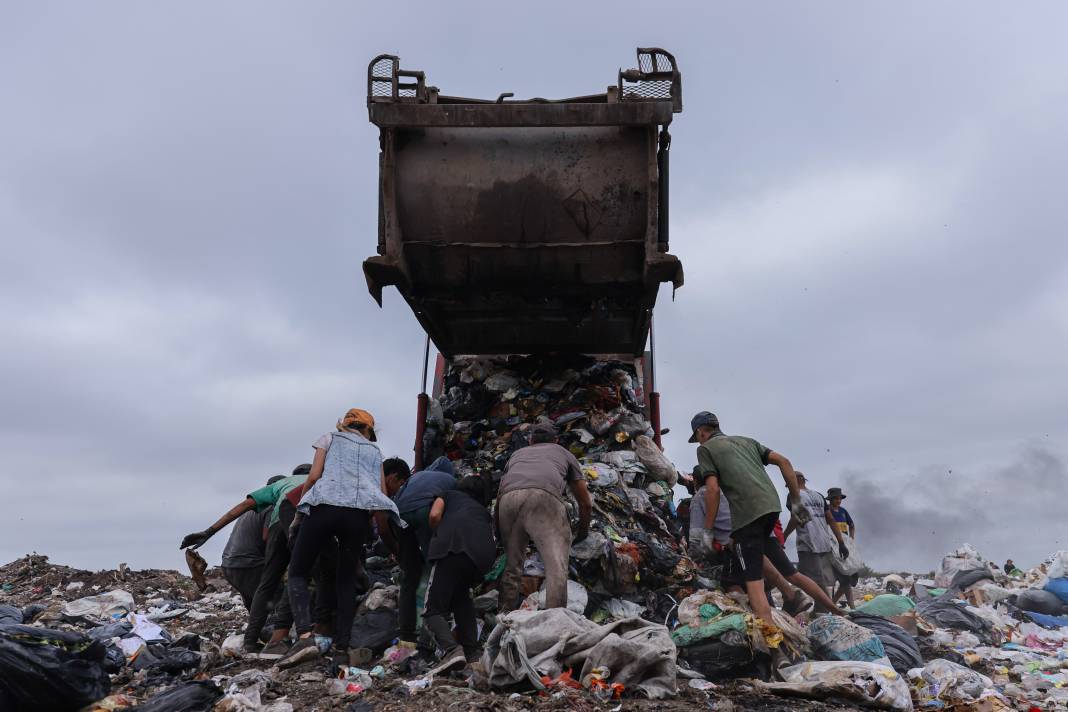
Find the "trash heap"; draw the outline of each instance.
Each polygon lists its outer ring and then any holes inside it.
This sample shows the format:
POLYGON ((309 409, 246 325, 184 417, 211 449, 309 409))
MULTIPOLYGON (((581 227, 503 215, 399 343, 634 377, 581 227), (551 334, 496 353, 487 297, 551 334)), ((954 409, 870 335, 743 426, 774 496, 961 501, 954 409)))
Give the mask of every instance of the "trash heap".
MULTIPOLYGON (((662 624, 669 619, 681 588, 687 594, 698 584, 696 568, 679 543, 680 532, 675 518, 673 489, 679 473, 652 440, 652 426, 646 417, 644 380, 632 361, 571 356, 459 357, 446 364, 440 397, 431 403, 423 443, 425 463, 443 454, 453 460, 457 475, 490 474, 499 482, 511 453, 528 443, 528 430, 532 424, 547 422, 556 426, 561 443, 580 460, 594 504, 589 537, 572 549, 569 599, 582 602, 568 605, 596 622, 643 615, 662 624)), ((532 595, 541 585, 545 567, 532 549, 525 565, 524 592, 532 595)), ((499 576, 504 562, 500 558, 492 576, 499 576)))

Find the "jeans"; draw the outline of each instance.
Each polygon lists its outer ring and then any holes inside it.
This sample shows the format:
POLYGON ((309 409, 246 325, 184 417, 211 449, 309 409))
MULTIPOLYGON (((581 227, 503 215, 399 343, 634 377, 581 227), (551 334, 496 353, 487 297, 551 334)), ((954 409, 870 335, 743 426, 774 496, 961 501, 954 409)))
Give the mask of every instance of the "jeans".
POLYGON ((309 575, 320 553, 336 537, 338 549, 336 572, 336 595, 337 603, 335 625, 334 646, 342 651, 349 646, 356 605, 355 600, 359 577, 358 572, 362 568, 365 545, 370 535, 370 511, 358 509, 321 504, 313 507, 301 525, 293 549, 289 572, 289 596, 298 635, 312 631, 310 596, 308 584, 309 575))

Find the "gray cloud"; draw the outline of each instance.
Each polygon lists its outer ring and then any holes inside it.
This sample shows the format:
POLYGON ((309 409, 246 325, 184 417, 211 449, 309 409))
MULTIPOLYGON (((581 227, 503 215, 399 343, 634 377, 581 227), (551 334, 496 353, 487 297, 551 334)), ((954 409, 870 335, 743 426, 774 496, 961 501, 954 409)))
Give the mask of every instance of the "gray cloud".
MULTIPOLYGON (((1062 376, 1068 337, 1068 247, 1063 239, 1067 53, 1060 30, 1068 13, 1057 2, 1007 9, 991 4, 742 8, 678 3, 651 16, 645 6, 546 4, 521 8, 470 3, 366 9, 343 4, 134 7, 35 4, 0 10, 0 241, 0 325, 6 338, 0 354, 0 485, 9 493, 0 523, 0 560, 35 549, 81 566, 178 566, 177 538, 207 523, 265 478, 308 459, 310 444, 348 406, 362 403, 380 418, 387 453, 410 454, 422 333, 395 292, 380 311, 365 293, 359 264, 375 247, 377 135, 364 116, 362 74, 370 56, 392 50, 447 92, 464 95, 568 96, 609 85, 638 44, 659 44, 675 52, 683 68, 686 109, 673 125, 672 248, 686 264, 688 282, 673 303, 665 291, 657 312, 658 360, 670 455, 687 470, 694 461, 684 428, 694 410, 714 408, 728 430, 756 436, 790 457, 821 486, 848 485, 853 512, 881 539, 865 551, 874 562, 927 569, 959 537, 1021 559, 1053 551, 1063 516, 1030 496, 1066 456, 1068 382, 1062 376), (906 537, 930 519, 937 537, 906 537)), ((204 552, 217 559, 221 540, 204 552)))

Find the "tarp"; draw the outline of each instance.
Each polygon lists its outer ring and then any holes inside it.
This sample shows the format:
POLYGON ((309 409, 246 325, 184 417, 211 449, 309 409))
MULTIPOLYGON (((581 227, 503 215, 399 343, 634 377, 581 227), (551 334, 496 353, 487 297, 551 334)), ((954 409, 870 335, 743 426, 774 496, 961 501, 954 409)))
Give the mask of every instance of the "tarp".
POLYGON ((608 683, 620 683, 628 690, 639 690, 651 698, 660 699, 676 695, 676 649, 666 626, 631 617, 601 626, 564 607, 539 611, 516 611, 500 616, 486 643, 482 663, 493 687, 502 688, 526 682, 538 689, 543 688, 539 678, 546 676, 555 679, 567 668, 580 672, 571 676, 580 680, 596 668, 607 668, 611 673, 608 683))

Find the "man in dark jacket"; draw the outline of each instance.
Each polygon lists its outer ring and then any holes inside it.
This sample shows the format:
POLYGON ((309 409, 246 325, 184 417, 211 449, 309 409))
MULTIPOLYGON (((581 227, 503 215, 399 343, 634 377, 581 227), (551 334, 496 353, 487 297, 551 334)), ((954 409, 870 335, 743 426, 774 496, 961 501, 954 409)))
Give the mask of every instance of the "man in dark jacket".
POLYGON ((443 456, 436 459, 429 468, 404 477, 399 476, 387 477, 387 492, 394 500, 401 518, 407 526, 396 531, 401 579, 398 603, 399 637, 402 645, 414 648, 417 638, 417 590, 426 566, 425 556, 433 532, 429 524, 430 508, 442 494, 455 488, 456 482, 452 462, 443 456))
POLYGON ((436 644, 444 651, 441 665, 432 672, 436 674, 477 659, 477 620, 470 592, 471 587, 479 582, 492 567, 496 556, 492 519, 486 508, 488 497, 488 484, 481 476, 471 476, 462 479, 453 490, 447 491, 434 500, 429 515, 429 526, 435 531, 426 556, 431 565, 424 614, 424 624, 433 636, 436 644), (457 632, 455 639, 447 618, 451 614, 455 620, 457 632))

